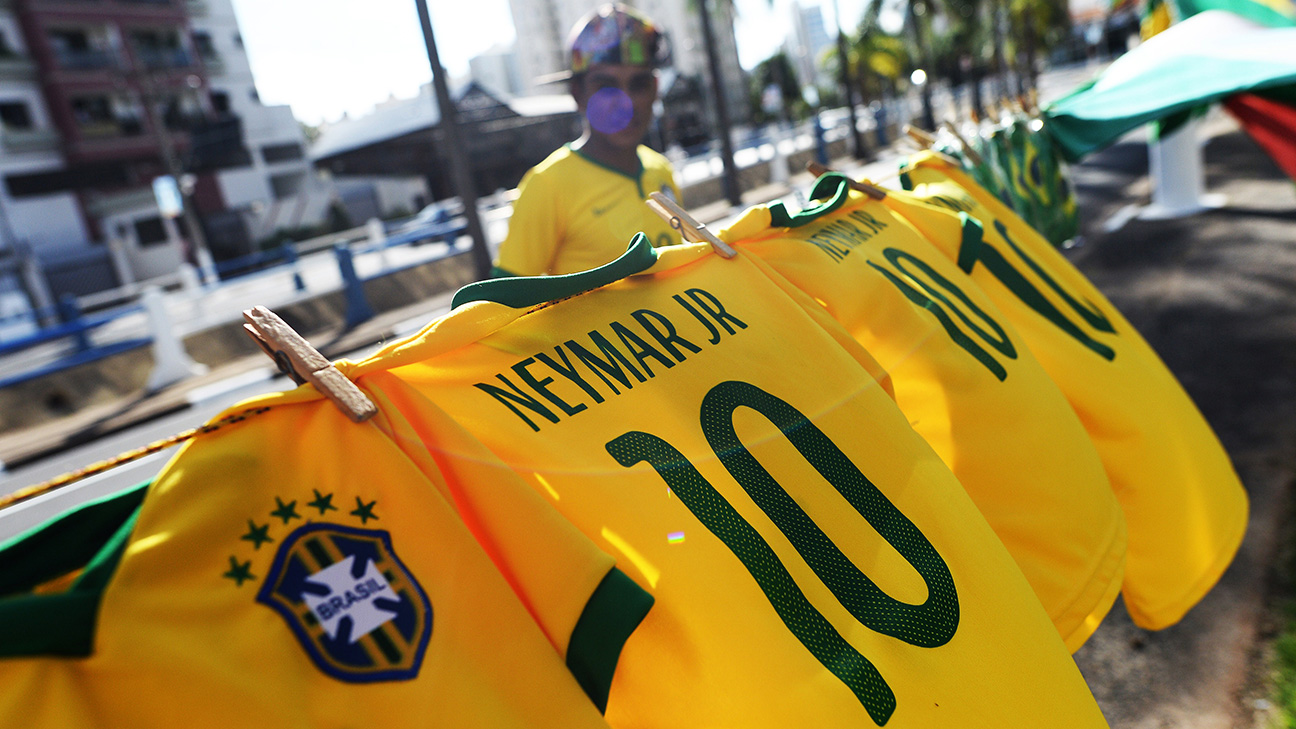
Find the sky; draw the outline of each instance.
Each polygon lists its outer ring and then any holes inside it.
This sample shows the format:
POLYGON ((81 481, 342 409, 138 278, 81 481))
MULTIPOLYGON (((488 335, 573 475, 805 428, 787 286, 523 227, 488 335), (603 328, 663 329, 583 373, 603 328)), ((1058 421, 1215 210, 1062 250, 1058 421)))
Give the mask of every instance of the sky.
MULTIPOLYGON (((406 98, 416 96, 419 86, 432 80, 414 0, 232 0, 260 97, 265 104, 288 104, 299 120, 311 124, 337 120, 345 113, 357 117, 389 97, 406 98)), ((467 75, 469 59, 498 43, 511 43, 515 36, 507 0, 428 0, 441 61, 453 76, 467 75)), ((772 9, 766 0, 735 0, 740 15, 736 27, 740 61, 747 69, 775 52, 784 40, 788 0, 773 0, 772 9)), ((867 0, 838 0, 849 29, 857 24, 867 0)), ((824 0, 822 11, 831 35, 833 27, 832 1, 824 0)))

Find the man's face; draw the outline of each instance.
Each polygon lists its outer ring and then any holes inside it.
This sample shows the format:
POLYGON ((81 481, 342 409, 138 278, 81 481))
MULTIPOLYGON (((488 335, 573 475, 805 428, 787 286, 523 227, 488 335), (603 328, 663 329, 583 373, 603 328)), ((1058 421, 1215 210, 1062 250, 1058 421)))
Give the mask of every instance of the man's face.
POLYGON ((573 94, 580 110, 589 123, 591 131, 605 138, 615 146, 633 148, 643 140, 652 121, 653 107, 658 91, 657 77, 652 69, 646 67, 614 64, 594 64, 584 73, 583 78, 573 85, 573 94))

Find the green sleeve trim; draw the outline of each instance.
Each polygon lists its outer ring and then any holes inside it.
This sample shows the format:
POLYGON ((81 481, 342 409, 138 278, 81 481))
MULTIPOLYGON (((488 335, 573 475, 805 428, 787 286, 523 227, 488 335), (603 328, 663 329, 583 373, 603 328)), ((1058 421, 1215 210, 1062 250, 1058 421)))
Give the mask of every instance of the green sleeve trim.
POLYGON ((119 493, 78 506, 0 545, 0 597, 28 592, 37 586, 85 566, 137 509, 145 496, 149 482, 119 493))
POLYGON ((777 201, 769 205, 772 227, 800 227, 837 210, 848 200, 850 187, 847 177, 840 172, 827 172, 819 177, 810 193, 811 199, 824 200, 818 205, 806 208, 795 214, 789 214, 783 201, 777 201))
MULTIPOLYGON (((105 589, 122 557, 134 527, 138 513, 138 506, 118 526, 98 552, 91 557, 84 571, 66 592, 46 594, 24 594, 0 599, 0 658, 46 656, 83 657, 92 655, 99 607, 105 589)), ((130 492, 142 494, 143 488, 130 492)))
POLYGON ((497 278, 508 278, 517 276, 519 275, 498 266, 492 266, 490 273, 490 278, 494 279, 497 278))
POLYGON ((958 254, 957 265, 966 273, 970 274, 980 256, 980 250, 983 243, 983 228, 980 221, 970 216, 965 212, 958 212, 959 217, 962 224, 962 233, 961 242, 958 254))
POLYGON ((452 299, 451 309, 477 301, 495 302, 514 308, 526 308, 572 296, 592 290, 645 270, 656 263, 657 253, 643 233, 637 233, 622 256, 611 262, 597 268, 577 273, 555 276, 537 276, 491 279, 472 283, 458 290, 452 299))
POLYGON ((568 647, 566 664, 574 677, 602 714, 606 711, 611 685, 620 653, 625 643, 650 610, 655 599, 615 566, 596 588, 575 626, 568 647))
POLYGON ((899 176, 899 181, 903 190, 912 192, 914 189, 914 185, 909 173, 910 167, 907 162, 902 162, 900 167, 899 176))

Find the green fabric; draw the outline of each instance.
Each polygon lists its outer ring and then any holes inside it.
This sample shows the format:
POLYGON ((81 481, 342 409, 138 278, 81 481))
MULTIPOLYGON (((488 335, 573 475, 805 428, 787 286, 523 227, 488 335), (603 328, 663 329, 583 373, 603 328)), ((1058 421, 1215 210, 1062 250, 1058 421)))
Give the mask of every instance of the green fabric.
POLYGON ((818 205, 806 208, 794 214, 788 212, 785 204, 780 200, 769 205, 772 226, 793 228, 807 224, 840 208, 849 198, 849 182, 845 175, 839 172, 827 172, 819 177, 812 189, 810 195, 811 199, 824 200, 818 205))
POLYGON ((605 712, 613 678, 620 653, 625 643, 650 610, 654 602, 654 598, 618 569, 613 568, 604 578, 591 596, 576 624, 569 642, 566 664, 578 683, 601 712, 605 712))
MULTIPOLYGON (((139 508, 138 499, 142 499, 146 486, 140 486, 127 493, 91 505, 100 518, 131 501, 131 497, 138 496, 135 507, 124 519, 118 521, 112 533, 89 558, 84 570, 67 591, 47 594, 19 594, 0 599, 0 657, 35 656, 58 656, 83 657, 92 654, 98 608, 103 594, 124 552, 134 527, 139 508)), ((67 558, 60 541, 50 539, 56 532, 79 544, 83 544, 74 528, 79 520, 62 518, 50 524, 51 528, 38 530, 19 539, 33 538, 54 550, 59 559, 46 561, 51 568, 67 558)), ((5 544, 4 557, 12 556, 10 549, 26 550, 25 541, 5 544)), ((50 579, 69 572, 65 569, 52 573, 50 579)), ((84 507, 68 516, 86 513, 84 507)), ((87 517, 80 519, 81 523, 89 522, 87 517)), ((108 524, 106 520, 95 525, 108 524)))
POLYGON ((1185 18, 1206 10, 1215 9, 1229 11, 1257 23, 1270 27, 1287 27, 1296 26, 1296 5, 1290 0, 1282 0, 1274 3, 1258 2, 1254 0, 1173 0, 1180 18, 1185 18), (1281 10, 1274 6, 1283 6, 1281 10))
POLYGON ((1175 29, 1171 28, 1127 54, 1109 67, 1099 79, 1048 105, 1043 110, 1046 127, 1066 159, 1072 162, 1111 144, 1127 132, 1142 125, 1218 101, 1233 94, 1296 85, 1296 57, 1289 51, 1296 46, 1296 29, 1265 29, 1232 35, 1218 43, 1171 53, 1139 53, 1175 29))
POLYGON ((451 309, 476 301, 489 301, 515 308, 527 308, 586 292, 648 269, 657 261, 657 252, 642 233, 637 233, 622 256, 603 266, 578 273, 556 276, 536 276, 488 279, 470 284, 457 291, 452 300, 451 309))
POLYGON ((146 482, 123 492, 93 501, 68 511, 25 533, 17 536, 0 545, 0 597, 25 593, 43 583, 85 566, 138 508, 150 484, 146 482))

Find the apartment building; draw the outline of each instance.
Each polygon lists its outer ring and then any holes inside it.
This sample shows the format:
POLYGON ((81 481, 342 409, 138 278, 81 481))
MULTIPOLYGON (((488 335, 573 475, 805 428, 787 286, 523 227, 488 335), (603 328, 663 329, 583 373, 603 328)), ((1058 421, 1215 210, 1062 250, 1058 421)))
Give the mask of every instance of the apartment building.
MULTIPOLYGON (((195 258, 200 237, 219 258, 249 252, 269 217, 282 218, 278 204, 315 184, 300 128, 288 108, 260 105, 230 0, 0 0, 0 239, 0 292, 20 286, 37 307, 61 293, 83 294, 174 272, 183 260, 195 258), (195 237, 185 222, 163 217, 151 188, 156 178, 170 175, 190 194, 191 208, 202 234, 195 237), (49 292, 40 292, 30 269, 41 268, 49 292)), ((293 224, 324 213, 325 205, 294 206, 293 224)))

